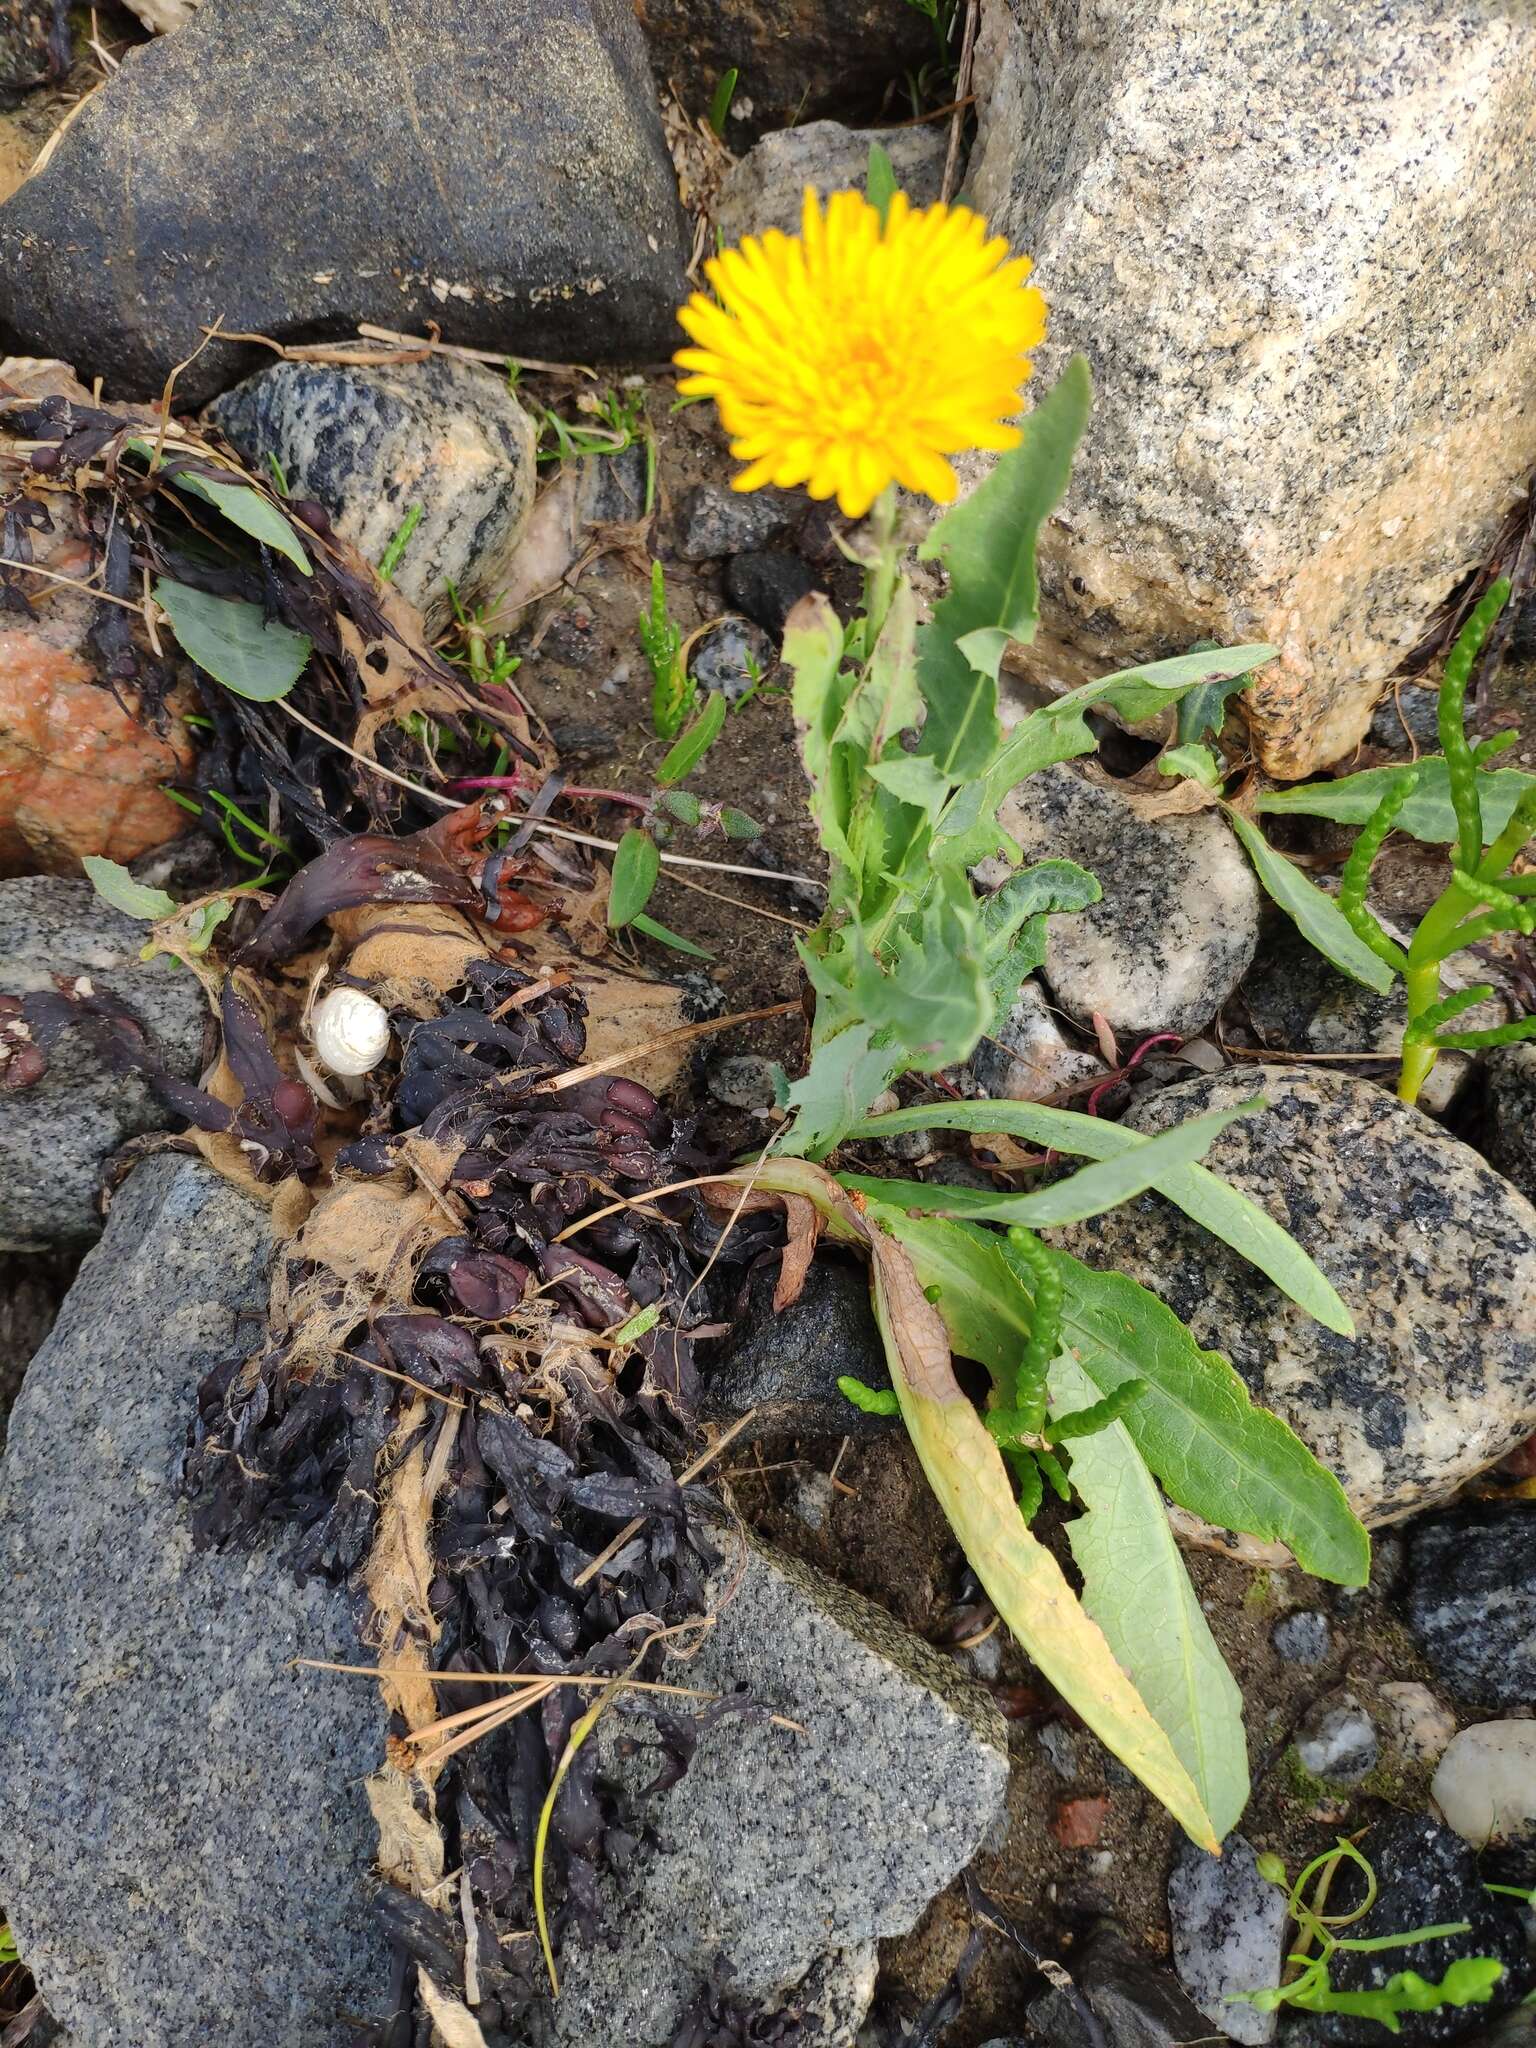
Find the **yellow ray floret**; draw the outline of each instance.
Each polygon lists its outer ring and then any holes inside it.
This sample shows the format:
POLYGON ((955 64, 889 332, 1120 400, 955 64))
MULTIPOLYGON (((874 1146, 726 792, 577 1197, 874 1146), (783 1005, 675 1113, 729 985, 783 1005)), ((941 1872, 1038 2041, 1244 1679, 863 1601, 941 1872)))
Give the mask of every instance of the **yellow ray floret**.
POLYGON ((798 239, 776 230, 743 241, 705 266, 714 297, 696 293, 680 311, 679 320, 694 345, 677 352, 681 394, 714 398, 734 456, 749 466, 732 480, 738 490, 805 485, 814 498, 835 497, 846 516, 861 517, 891 480, 942 503, 954 499, 958 481, 946 457, 969 448, 1005 449, 1017 444, 1021 389, 1031 370, 1027 354, 1045 335, 1045 303, 1027 281, 1031 268, 969 208, 939 204, 915 211, 900 192, 892 198, 884 227, 875 208, 857 191, 836 192, 823 207, 807 188, 798 239))

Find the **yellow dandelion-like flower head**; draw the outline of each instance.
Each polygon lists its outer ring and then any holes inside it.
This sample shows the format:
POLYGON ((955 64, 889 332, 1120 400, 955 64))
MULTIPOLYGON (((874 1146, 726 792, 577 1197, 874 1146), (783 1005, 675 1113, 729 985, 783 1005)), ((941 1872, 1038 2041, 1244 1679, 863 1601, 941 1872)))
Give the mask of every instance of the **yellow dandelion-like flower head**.
POLYGON ((943 504, 954 498, 958 480, 946 457, 967 448, 1007 449, 1020 439, 1009 418, 1019 412, 1030 350, 1044 338, 1045 306, 1041 292, 1026 284, 1031 268, 969 208, 939 204, 915 211, 900 192, 892 197, 885 221, 860 192, 837 192, 822 206, 807 188, 799 238, 775 230, 743 241, 705 266, 715 296, 693 295, 678 316, 693 345, 677 352, 681 394, 713 397, 737 458, 749 466, 733 479, 736 489, 804 485, 815 498, 835 497, 845 515, 860 518, 892 479, 943 504))

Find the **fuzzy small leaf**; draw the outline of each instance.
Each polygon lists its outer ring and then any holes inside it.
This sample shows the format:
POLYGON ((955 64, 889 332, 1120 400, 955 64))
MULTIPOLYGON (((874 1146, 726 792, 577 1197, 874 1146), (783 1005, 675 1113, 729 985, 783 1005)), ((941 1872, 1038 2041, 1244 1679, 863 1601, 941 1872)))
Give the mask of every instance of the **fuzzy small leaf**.
POLYGON ((870 146, 866 182, 866 196, 870 205, 876 210, 883 230, 886 222, 891 202, 899 188, 890 156, 878 142, 872 142, 870 146))
POLYGON ((263 703, 285 697, 302 673, 311 655, 310 638, 264 615, 260 606, 243 600, 214 596, 166 578, 159 578, 154 587, 154 597, 167 616, 177 640, 186 655, 216 681, 242 697, 263 703))
POLYGON ((1297 866, 1270 846, 1259 828, 1229 806, 1226 815, 1247 852, 1262 886, 1314 948, 1345 974, 1381 994, 1389 993, 1396 979, 1390 966, 1367 946, 1351 926, 1335 900, 1309 880, 1297 866))
MULTIPOLYGON (((1083 1601, 1196 1784, 1218 1837, 1224 1837, 1238 1823, 1251 1789, 1243 1724, 1243 1696, 1217 1647, 1173 1536, 1162 1497, 1122 1420, 1092 1435, 1072 1438, 1071 1481, 1088 1512, 1067 1525, 1068 1542, 1083 1581, 1083 1601)), ((1092 1404, 1098 1390, 1080 1366, 1063 1354, 1049 1370, 1052 1405, 1074 1411, 1092 1404)))
POLYGON ((643 910, 658 882, 660 867, 659 854, 652 836, 636 826, 623 834, 613 861, 607 921, 610 927, 617 929, 631 923, 643 910))
POLYGON ((868 1105, 907 1064, 900 1048, 873 1044, 868 1024, 852 1024, 815 1048, 805 1074, 789 1088, 785 1106, 797 1113, 792 1135, 794 1150, 812 1159, 819 1158, 841 1141, 851 1125, 864 1114, 868 1105))
POLYGON ((125 867, 105 857, 92 855, 83 857, 82 865, 97 894, 112 907, 134 918, 147 921, 157 921, 173 915, 179 907, 175 899, 162 890, 137 883, 125 867))
POLYGON ((1190 778, 1208 789, 1216 789, 1222 781, 1221 766, 1212 750, 1203 744, 1192 742, 1170 747, 1157 759, 1158 772, 1166 776, 1190 778))
MULTIPOLYGON (((1399 767, 1384 767, 1333 780, 1262 792, 1254 806, 1262 814, 1315 816, 1347 824, 1365 825, 1401 771, 1399 767)), ((1419 760, 1417 783, 1395 822, 1396 828, 1428 843, 1454 844, 1458 835, 1445 758, 1432 756, 1419 760)), ((1497 837, 1526 791, 1536 788, 1536 776, 1510 769, 1478 774, 1477 783, 1482 810, 1485 845, 1497 837)))

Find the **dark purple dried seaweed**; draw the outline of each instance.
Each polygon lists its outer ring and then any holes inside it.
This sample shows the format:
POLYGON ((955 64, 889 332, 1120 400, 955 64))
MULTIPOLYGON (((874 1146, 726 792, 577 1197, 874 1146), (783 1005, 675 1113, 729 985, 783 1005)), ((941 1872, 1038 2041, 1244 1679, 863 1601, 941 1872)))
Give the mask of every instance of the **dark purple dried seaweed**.
MULTIPOLYGON (((228 1360, 204 1380, 184 1474, 197 1543, 224 1546, 284 1526, 296 1568, 354 1580, 370 1549, 377 1513, 379 1457, 413 1391, 375 1365, 464 1404, 455 1411, 430 1403, 431 1443, 451 1413, 456 1425, 433 1532, 438 1671, 625 1674, 648 1634, 702 1612, 714 1553, 706 1532, 718 1506, 704 1489, 677 1485, 694 1385, 688 1329, 714 1316, 734 1287, 738 1259, 756 1257, 770 1220, 754 1218, 720 1248, 719 1225, 684 1195, 608 1218, 573 1245, 554 1241, 571 1222, 609 1202, 612 1187, 652 1188, 706 1169, 687 1124, 672 1123, 645 1088, 604 1078, 549 1096, 526 1093, 530 1079, 578 1065, 585 1051, 580 996, 562 987, 491 1019, 531 978, 515 966, 483 961, 439 1019, 403 1024, 406 1048, 388 1130, 346 1147, 340 1166, 386 1173, 412 1130, 465 1146, 451 1180, 464 1217, 420 1261, 413 1307, 361 1315, 333 1375, 292 1370, 287 1331, 273 1330, 253 1359, 228 1360), (597 1364, 562 1378, 557 1400, 506 1343, 534 1287, 591 1332, 610 1331, 647 1303, 664 1312, 636 1346, 643 1369, 616 1382, 597 1364), (614 1538, 636 1520, 639 1528, 610 1556, 614 1538)), ((568 1687, 454 1755, 437 1789, 449 1855, 468 1870, 481 1929, 528 1928, 537 1817, 583 1697, 568 1687)), ((555 1941, 592 1939, 655 1842, 643 1806, 677 1781, 706 1729, 749 1704, 732 1697, 699 1719, 648 1710, 660 1756, 644 1794, 607 1776, 599 1743, 577 1751, 554 1811, 546 1872, 555 1941)), ((547 1989, 535 1943, 503 1948, 492 1939, 483 1957, 480 2021, 488 2041, 522 2039, 547 1989)), ((425 1944, 463 1942, 457 1927, 389 1903, 397 1959, 427 1961, 425 1944)), ((480 1687, 439 1686, 444 1714, 484 1703, 480 1687)), ((800 2041, 783 2030, 719 2035, 752 2046, 800 2041)), ((634 1676, 659 1676, 662 1652, 655 1644, 634 1676)), ((415 1973, 397 1960, 397 1993, 404 1997, 415 1973)), ((415 2039, 384 2028, 365 2037, 381 2043, 415 2039)), ((260 1048, 249 1048, 251 1080, 262 1079, 260 1048)))

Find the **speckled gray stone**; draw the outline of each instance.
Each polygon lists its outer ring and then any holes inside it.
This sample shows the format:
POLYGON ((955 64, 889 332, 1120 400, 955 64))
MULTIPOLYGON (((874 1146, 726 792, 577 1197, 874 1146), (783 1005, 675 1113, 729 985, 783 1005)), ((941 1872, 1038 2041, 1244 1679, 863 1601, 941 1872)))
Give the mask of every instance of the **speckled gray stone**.
POLYGON ((1259 1875, 1255 1852, 1244 1837, 1228 1835, 1219 1859, 1181 1839, 1176 1852, 1167 1890, 1174 1961, 1180 1981, 1196 2006, 1223 2035, 1256 2048, 1274 2039, 1277 2017, 1249 2005, 1227 2002, 1229 1995, 1279 1984, 1285 1919, 1285 1892, 1259 1875))
POLYGON ((867 1276, 858 1266, 843 1260, 821 1257, 813 1263, 799 1299, 780 1312, 771 1307, 777 1273, 772 1263, 751 1276, 745 1309, 736 1322, 724 1356, 706 1367, 702 1419, 728 1425, 753 1412, 740 1437, 744 1442, 771 1436, 865 1436, 902 1427, 898 1419, 867 1414, 850 1403, 836 1386, 839 1375, 851 1375, 876 1388, 890 1388, 883 1347, 871 1308, 867 1276))
POLYGON ((566 1949, 557 2036, 575 2048, 661 2048, 714 1956, 724 1952, 735 1966, 733 1989, 750 2000, 768 2000, 800 1981, 831 1944, 854 1951, 912 1928, 930 1899, 972 1858, 1003 1805, 1008 1775, 1006 1727, 988 1695, 959 1674, 955 1664, 868 1602, 800 1563, 752 1545, 744 1554, 733 1545, 715 1585, 724 1600, 720 1619, 697 1657, 685 1665, 686 1683, 725 1693, 745 1683, 762 1704, 804 1725, 804 1735, 760 1723, 728 1722, 701 1744, 694 1766, 654 1812, 665 1847, 622 1916, 619 1948, 566 1949))
POLYGON ((1389 1522, 1442 1501, 1536 1430, 1536 1209, 1467 1147, 1372 1084, 1318 1070, 1244 1064, 1239 1070, 1178 1085, 1136 1107, 1129 1122, 1146 1133, 1262 1094, 1270 1106, 1223 1131, 1205 1162, 1285 1224, 1332 1281, 1356 1320, 1354 1340, 1324 1330, 1233 1252, 1152 1194, 1053 1236, 1093 1265, 1123 1270, 1153 1289, 1187 1322, 1202 1346, 1227 1353, 1258 1399, 1281 1414, 1340 1477, 1356 1510, 1369 1523, 1389 1522))
POLYGON ((1303 1609, 1286 1614, 1271 1630, 1271 1643, 1278 1654, 1290 1662, 1305 1665, 1319 1665, 1327 1659, 1331 1646, 1331 1632, 1327 1618, 1320 1611, 1303 1609))
POLYGON ((386 1728, 375 1688, 286 1668, 294 1655, 362 1662, 348 1598, 314 1582, 301 1590, 271 1550, 234 1558, 195 1555, 173 1486, 199 1376, 237 1341, 237 1309, 263 1304, 270 1243, 265 1212, 196 1161, 160 1159, 139 1166, 116 1197, 106 1237, 89 1257, 21 1391, 0 1476, 0 1685, 6 1700, 6 1741, 0 1745, 0 1895, 48 2006, 66 2025, 71 2048, 178 2048, 216 2036, 222 2048, 329 2048, 347 2011, 376 2018, 388 2002, 388 1957, 370 1911, 375 1832, 360 1782, 380 1757, 386 1728))
POLYGON ((1536 203, 1530 111, 1536 100, 1536 10, 1478 0, 1323 0, 986 0, 978 49, 979 135, 967 187, 992 224, 1032 256, 1051 311, 1042 375, 1078 348, 1092 360, 1098 399, 1061 514, 1041 536, 1046 625, 1031 664, 1040 676, 1067 683, 1205 638, 1275 643, 1281 655, 1241 701, 1272 772, 1297 776, 1347 753, 1363 734, 1386 680, 1465 571, 1480 562, 1536 460, 1536 277, 1516 227, 1536 203))
POLYGON ((1410 1535, 1403 1603, 1413 1632, 1439 1677, 1457 1697, 1490 1708, 1517 1709, 1536 1701, 1536 1521, 1525 1502, 1496 1500, 1470 1503, 1417 1525, 1410 1535))
POLYGON ((988 1097, 1037 1102, 1081 1091, 1084 1085, 1105 1078, 1107 1071, 1100 1059, 1070 1043, 1059 1027, 1041 984, 1032 977, 1023 984, 1014 1005, 994 1033, 980 1043, 969 1065, 976 1086, 988 1097))
MULTIPOLYGON (((1259 886, 1228 825, 1215 813, 1160 819, 1146 817, 1126 794, 1061 764, 1031 776, 1003 801, 999 820, 1030 862, 1048 857, 1072 859, 1098 876, 1103 898, 1083 911, 1050 918, 1044 977, 1063 1008, 1082 1022, 1098 1011, 1130 1048, 1138 1038, 1165 1030, 1190 1037, 1210 1022, 1245 973, 1253 957, 1258 935, 1259 886)), ((1006 870, 989 861, 980 873, 994 883, 1006 870)))
POLYGON ((644 46, 629 0, 530 0, 512 9, 469 0, 391 0, 388 7, 317 0, 267 0, 256 36, 245 0, 206 0, 185 28, 136 50, 61 134, 49 162, 0 208, 0 273, 7 278, 3 328, 32 353, 59 355, 106 378, 111 395, 157 399, 170 368, 201 350, 177 378, 177 401, 196 405, 272 358, 251 344, 203 343, 207 323, 284 340, 349 333, 360 319, 415 334, 436 321, 445 340, 566 362, 663 358, 674 348, 686 250, 683 219, 644 46))
MULTIPOLYGON (((73 1030, 60 1037, 43 1078, 29 1087, 0 1090, 0 1248, 85 1247, 102 1232, 95 1197, 104 1160, 128 1138, 173 1122, 141 1079, 112 1072, 82 1032, 73 1030)), ((108 907, 85 880, 38 876, 0 881, 0 993, 20 995, 53 989, 55 976, 88 976, 95 988, 114 996, 138 1018, 173 1074, 186 1081, 199 1075, 206 1002, 194 976, 167 958, 139 961, 147 927, 108 907)))
POLYGON ((701 561, 758 549, 780 538, 805 512, 810 502, 803 492, 778 490, 771 487, 749 492, 737 492, 727 484, 709 480, 694 487, 685 497, 679 510, 678 552, 688 561, 701 561))
POLYGON ((1485 1064, 1485 1092, 1480 1127, 1481 1146, 1492 1165, 1532 1200, 1536 1202, 1536 1045, 1527 1044, 1500 1048, 1488 1055, 1485 1064))
MULTIPOLYGON (((1401 980, 1395 980, 1390 994, 1380 995, 1337 970, 1305 940, 1287 919, 1267 919, 1255 964, 1242 985, 1241 1002, 1264 1043, 1278 1052, 1305 1051, 1326 1054, 1332 1062, 1352 1053, 1387 1055, 1382 1059, 1362 1059, 1360 1073, 1395 1088, 1407 1015, 1406 995, 1401 980)), ((1442 1115, 1457 1101, 1475 1069, 1472 1055, 1452 1050, 1441 1052, 1420 1094, 1419 1106, 1434 1115, 1442 1115)), ((1466 1013, 1467 1029, 1484 1029, 1504 1022, 1510 1011, 1496 995, 1466 1013)), ((1442 988, 1447 995, 1483 977, 1465 974, 1449 963, 1442 968, 1442 988)), ((1373 905, 1373 910, 1387 935, 1405 947, 1412 935, 1373 905)), ((1336 880, 1323 878, 1325 893, 1336 894, 1336 880)))
POLYGON ((761 1055, 739 1054, 720 1057, 711 1062, 707 1074, 708 1090, 715 1100, 728 1107, 746 1110, 770 1107, 775 1099, 776 1064, 761 1055))
POLYGON ((724 175, 714 215, 724 243, 735 244, 746 234, 760 234, 775 228, 793 236, 800 232, 804 189, 809 185, 820 197, 842 189, 865 190, 871 145, 876 143, 889 154, 897 183, 914 205, 925 206, 939 198, 949 135, 944 124, 855 131, 834 120, 809 122, 767 134, 724 175))
POLYGON ((1342 1692, 1330 1695, 1314 1705, 1296 1731, 1295 1748, 1300 1764, 1311 1776, 1331 1785, 1352 1785, 1367 1777, 1380 1758, 1380 1739, 1369 1715, 1354 1694, 1342 1692))
POLYGON ((377 565, 414 504, 423 510, 392 576, 406 596, 423 609, 429 629, 440 630, 451 618, 450 582, 466 604, 499 595, 534 500, 536 435, 532 421, 499 375, 453 358, 437 357, 392 369, 282 361, 216 400, 210 416, 254 470, 264 474, 275 456, 294 496, 319 500, 341 534, 377 565))

